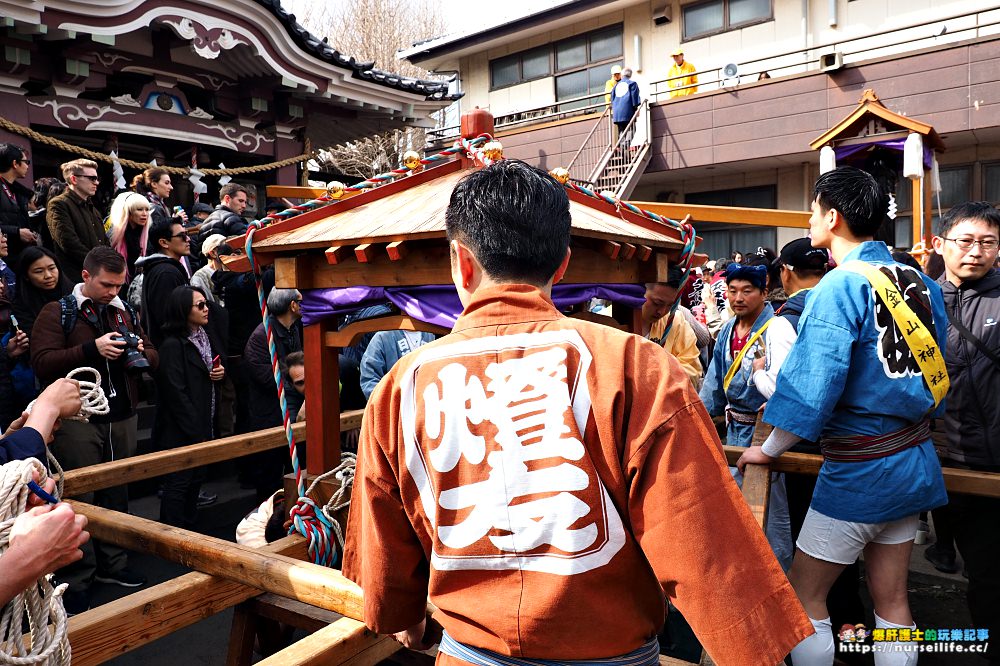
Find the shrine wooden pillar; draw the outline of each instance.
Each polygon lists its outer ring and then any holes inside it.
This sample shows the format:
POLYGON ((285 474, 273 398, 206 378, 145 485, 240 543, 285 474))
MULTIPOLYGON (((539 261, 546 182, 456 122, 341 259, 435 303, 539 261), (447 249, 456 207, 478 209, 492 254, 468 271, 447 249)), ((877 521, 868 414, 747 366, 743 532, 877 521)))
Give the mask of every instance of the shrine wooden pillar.
POLYGON ((307 471, 310 475, 319 475, 340 465, 340 445, 339 349, 325 345, 326 333, 331 330, 332 320, 328 319, 323 321, 304 327, 303 344, 306 372, 306 404, 307 416, 306 425, 307 471))

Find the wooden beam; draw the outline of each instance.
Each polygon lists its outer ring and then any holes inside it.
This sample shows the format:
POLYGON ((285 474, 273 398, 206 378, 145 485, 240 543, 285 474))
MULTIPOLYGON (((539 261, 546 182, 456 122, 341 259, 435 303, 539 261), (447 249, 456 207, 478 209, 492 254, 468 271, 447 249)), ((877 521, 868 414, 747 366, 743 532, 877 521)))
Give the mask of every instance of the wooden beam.
MULTIPOLYGON (((768 517, 771 480, 770 466, 755 464, 745 466, 742 484, 742 493, 749 506, 752 513, 762 529, 766 529, 768 517)), ((758 446, 763 444, 773 427, 763 422, 759 413, 750 446, 758 446)))
POLYGON ((388 244, 386 248, 387 253, 391 261, 398 261, 404 258, 408 251, 409 246, 405 244, 405 241, 396 241, 388 244))
POLYGON ((637 255, 640 261, 647 261, 651 256, 653 251, 651 247, 644 245, 637 245, 638 254, 637 255))
POLYGON ((318 475, 335 468, 340 464, 341 442, 339 375, 339 350, 324 343, 327 335, 334 330, 333 321, 325 320, 303 328, 303 348, 306 366, 309 370, 306 374, 306 400, 308 417, 306 421, 307 472, 318 475))
POLYGON ((362 622, 348 618, 342 618, 302 639, 285 649, 257 662, 257 666, 326 666, 330 664, 338 664, 342 666, 348 663, 354 666, 373 665, 402 649, 402 645, 390 637, 377 635, 366 627, 362 622))
POLYGON ((602 243, 600 251, 603 255, 612 260, 617 260, 622 248, 622 244, 609 240, 602 243))
POLYGON ((328 331, 325 335, 324 344, 329 347, 349 347, 356 343, 364 335, 371 332, 387 330, 419 331, 432 333, 436 335, 447 335, 451 330, 418 320, 405 315, 385 315, 356 321, 337 331, 328 331))
POLYGON ((369 243, 364 243, 355 247, 354 252, 357 262, 366 264, 369 263, 374 255, 375 247, 369 243))
POLYGON ((256 549, 138 517, 68 500, 73 509, 88 520, 87 528, 92 537, 121 547, 152 554, 211 575, 221 576, 252 587, 333 611, 357 619, 363 618, 363 603, 361 589, 337 570, 275 554, 268 554, 256 549))
POLYGON ((636 245, 629 243, 622 243, 621 248, 621 258, 625 260, 630 260, 635 256, 637 249, 636 245))
MULTIPOLYGON (((237 435, 193 445, 131 457, 65 472, 63 494, 68 497, 178 471, 236 458, 258 452, 286 446, 286 438, 282 426, 251 433, 237 435)), ((296 424, 292 430, 300 437, 305 434, 305 424, 296 424)))
MULTIPOLYGON (((275 279, 277 287, 302 289, 319 288, 339 288, 362 285, 386 286, 452 285, 449 251, 447 245, 429 243, 413 249, 399 260, 394 261, 385 253, 376 254, 365 264, 350 262, 333 266, 316 253, 290 257, 277 257, 275 261, 275 279)), ((637 255, 628 260, 618 259, 612 261, 588 245, 576 244, 572 246, 572 255, 563 283, 585 283, 634 284, 649 282, 663 282, 667 280, 665 269, 659 264, 639 260, 637 255)), ((666 261, 672 251, 657 251, 654 255, 666 261)), ((706 257, 698 255, 702 262, 706 257)))
POLYGON ((334 246, 327 249, 324 253, 325 258, 328 264, 334 265, 338 264, 344 260, 346 253, 346 248, 342 246, 334 246))
MULTIPOLYGON (((197 572, 193 572, 112 601, 69 619, 68 632, 75 666, 96 666, 236 605, 259 594, 259 590, 227 579, 197 572)), ((306 557, 307 541, 299 535, 292 535, 262 547, 260 553, 271 553, 300 558, 306 557)))
POLYGON ((581 311, 570 315, 570 318, 597 323, 624 331, 628 331, 628 326, 618 323, 613 317, 586 311, 581 311))
POLYGON ((638 207, 656 213, 661 216, 679 220, 689 213, 692 217, 692 221, 697 227, 697 222, 704 222, 797 228, 808 229, 810 213, 785 210, 687 204, 629 201, 638 207))
MULTIPOLYGON (((280 199, 284 198, 293 199, 317 199, 327 194, 327 188, 295 186, 267 185, 266 190, 268 199, 280 199)), ((362 193, 359 191, 345 191, 340 201, 344 200, 362 193)))
MULTIPOLYGON (((950 492, 980 496, 1000 498, 1000 473, 982 472, 946 467, 942 469, 946 488, 950 492)), ((817 475, 823 462, 822 455, 787 452, 770 464, 771 471, 791 473, 817 475)), ((742 447, 724 446, 725 454, 729 464, 733 466, 746 449, 742 447)))

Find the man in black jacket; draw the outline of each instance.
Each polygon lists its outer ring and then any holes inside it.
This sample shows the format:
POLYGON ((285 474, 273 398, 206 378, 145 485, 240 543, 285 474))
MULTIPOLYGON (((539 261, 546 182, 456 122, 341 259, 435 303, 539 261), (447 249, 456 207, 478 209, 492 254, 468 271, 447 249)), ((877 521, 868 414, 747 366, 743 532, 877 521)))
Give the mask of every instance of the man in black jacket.
POLYGON ((244 234, 248 226, 241 216, 247 206, 247 191, 244 186, 233 183, 228 183, 220 189, 221 202, 200 226, 199 240, 203 241, 213 234, 221 234, 227 237, 244 234))
POLYGON ((27 177, 31 162, 26 152, 21 147, 11 144, 0 144, 0 219, 0 231, 8 237, 10 246, 7 262, 16 265, 17 256, 23 248, 37 243, 37 237, 30 228, 27 204, 33 194, 32 190, 17 181, 27 177))
MULTIPOLYGON (((945 420, 947 443, 946 457, 953 466, 979 471, 1000 472, 1000 412, 997 408, 997 397, 1000 393, 1000 275, 994 267, 1000 241, 1000 212, 988 202, 969 202, 952 208, 943 218, 939 235, 933 239, 933 247, 944 259, 945 273, 940 282, 950 323, 945 356, 951 387, 947 400, 945 420)), ((964 560, 969 580, 968 601, 973 627, 988 629, 994 637, 1000 632, 1000 569, 995 566, 1000 557, 1000 499, 962 494, 950 494, 945 516, 951 520, 958 548, 964 560)), ((991 645, 986 655, 991 664, 1000 664, 1000 650, 991 645)))
POLYGON ((190 238, 181 223, 171 220, 152 223, 149 233, 147 246, 151 254, 139 259, 136 263, 137 268, 141 267, 143 276, 142 291, 142 325, 149 333, 155 345, 159 345, 163 339, 161 325, 165 317, 165 310, 169 295, 178 286, 188 284, 190 277, 181 262, 181 258, 190 254, 190 238))

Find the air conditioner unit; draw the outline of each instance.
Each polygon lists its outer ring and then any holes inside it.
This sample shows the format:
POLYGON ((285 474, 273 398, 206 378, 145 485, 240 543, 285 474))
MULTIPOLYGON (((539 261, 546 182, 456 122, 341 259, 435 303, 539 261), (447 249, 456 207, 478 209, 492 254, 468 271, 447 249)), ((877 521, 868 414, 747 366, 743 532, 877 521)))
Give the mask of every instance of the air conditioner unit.
POLYGON ((832 51, 832 52, 821 54, 819 58, 819 67, 821 71, 826 72, 836 71, 843 67, 843 53, 839 51, 832 51))
POLYGON ((657 9, 653 13, 653 19, 654 25, 661 26, 672 22, 672 7, 669 3, 657 9))

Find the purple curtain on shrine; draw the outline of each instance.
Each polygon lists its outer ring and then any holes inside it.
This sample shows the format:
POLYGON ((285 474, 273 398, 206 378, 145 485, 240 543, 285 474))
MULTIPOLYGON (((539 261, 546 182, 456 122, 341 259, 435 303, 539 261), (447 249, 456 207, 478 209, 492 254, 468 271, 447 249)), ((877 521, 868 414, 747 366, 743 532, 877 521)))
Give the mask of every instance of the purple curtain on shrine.
MULTIPOLYGON (((874 146, 878 146, 902 152, 904 147, 905 139, 891 139, 878 141, 871 143, 852 145, 834 147, 836 158, 839 165, 841 160, 868 149, 874 146)), ((924 145, 923 152, 924 165, 927 169, 931 168, 933 157, 933 149, 924 145)))
MULTIPOLYGON (((421 321, 449 328, 453 327, 462 309, 455 286, 447 285, 394 287, 387 288, 360 286, 356 287, 302 290, 303 297, 302 308, 304 325, 311 325, 331 316, 343 315, 368 306, 388 301, 398 307, 403 313, 421 321)), ((638 309, 644 303, 644 285, 626 284, 568 284, 553 286, 553 300, 557 308, 565 309, 594 298, 604 299, 638 309)))

